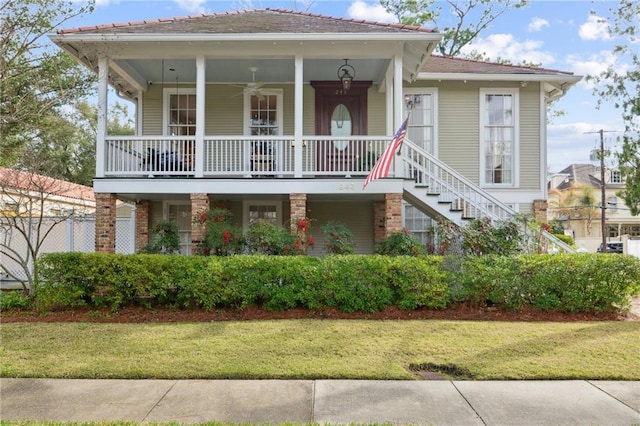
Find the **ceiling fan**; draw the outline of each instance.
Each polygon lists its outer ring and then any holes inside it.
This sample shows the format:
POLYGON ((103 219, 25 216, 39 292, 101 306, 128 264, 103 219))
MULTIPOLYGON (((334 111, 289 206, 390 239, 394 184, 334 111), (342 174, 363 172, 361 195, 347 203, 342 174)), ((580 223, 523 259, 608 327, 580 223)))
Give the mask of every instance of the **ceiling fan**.
POLYGON ((244 88, 244 91, 233 96, 238 96, 246 92, 247 92, 251 95, 256 96, 259 100, 263 100, 265 98, 260 88, 266 83, 260 82, 256 82, 255 77, 256 71, 259 69, 255 67, 250 67, 248 68, 252 75, 252 81, 247 83, 246 86, 236 85, 232 85, 232 86, 244 88))

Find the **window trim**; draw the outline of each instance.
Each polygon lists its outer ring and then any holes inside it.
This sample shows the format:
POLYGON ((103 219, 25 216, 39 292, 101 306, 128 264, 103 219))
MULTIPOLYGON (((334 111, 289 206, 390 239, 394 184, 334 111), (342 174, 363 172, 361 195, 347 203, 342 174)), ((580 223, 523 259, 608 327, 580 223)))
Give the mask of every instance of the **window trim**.
MULTIPOLYGON (((432 155, 438 158, 439 148, 439 125, 438 112, 439 108, 438 89, 437 87, 413 87, 404 89, 403 97, 409 95, 421 95, 426 94, 431 95, 433 116, 432 115, 433 125, 433 151, 432 155)), ((411 141, 415 143, 415 141, 411 141)))
POLYGON ((481 187, 492 188, 518 188, 520 185, 520 161, 519 157, 520 145, 520 101, 519 94, 520 92, 518 88, 480 88, 479 93, 479 179, 481 187), (512 96, 513 102, 513 128, 514 134, 512 152, 513 178, 511 183, 494 183, 486 181, 485 139, 484 141, 486 121, 486 104, 485 100, 487 95, 508 95, 512 96))
MULTIPOLYGON (((278 122, 277 126, 278 130, 278 136, 283 136, 283 123, 284 119, 283 112, 283 89, 278 89, 270 88, 268 89, 260 89, 261 93, 265 95, 275 95, 277 103, 276 107, 276 111, 278 122)), ((251 90, 244 89, 243 100, 243 127, 245 136, 251 136, 251 119, 250 115, 251 111, 251 90)))
MULTIPOLYGON (((195 87, 181 88, 172 87, 168 88, 166 86, 163 90, 163 102, 162 135, 165 136, 171 136, 168 131, 169 123, 169 103, 171 95, 197 95, 195 87)), ((197 100, 196 102, 196 112, 197 110, 197 100)), ((196 117, 197 119, 197 112, 196 117)))
MULTIPOLYGON (((178 200, 164 200, 162 204, 162 216, 163 220, 170 220, 169 215, 171 206, 185 206, 189 207, 190 212, 192 208, 192 204, 190 201, 178 200)), ((189 235, 188 241, 190 242, 184 244, 180 243, 180 246, 185 246, 185 253, 180 253, 186 255, 191 255, 192 227, 188 230, 186 229, 180 230, 178 227, 178 233, 182 232, 189 235)), ((191 218, 193 214, 191 211, 191 218)))
POLYGON ((243 200, 243 228, 246 232, 249 226, 249 210, 250 206, 275 206, 276 210, 276 226, 282 226, 283 220, 282 213, 283 209, 283 205, 282 201, 270 200, 243 200))

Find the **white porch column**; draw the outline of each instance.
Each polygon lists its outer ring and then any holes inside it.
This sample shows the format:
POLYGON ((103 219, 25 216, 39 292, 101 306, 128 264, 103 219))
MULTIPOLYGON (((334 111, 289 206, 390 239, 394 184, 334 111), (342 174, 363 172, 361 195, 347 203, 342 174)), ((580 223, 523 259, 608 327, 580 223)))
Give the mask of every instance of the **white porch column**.
POLYGON ((105 177, 105 171, 106 153, 105 150, 105 141, 107 130, 108 89, 108 59, 104 56, 100 56, 98 60, 98 98, 96 152, 96 177, 105 177))
POLYGON ((294 177, 298 178, 302 177, 303 159, 303 105, 303 57, 298 55, 295 58, 295 89, 294 112, 294 137, 295 141, 294 154, 294 177))
POLYGON ((142 89, 137 91, 135 107, 136 108, 135 112, 136 122, 135 120, 136 135, 143 135, 143 93, 142 89))
POLYGON ((206 92, 205 69, 205 59, 203 55, 199 55, 196 59, 196 125, 194 161, 195 159, 195 177, 203 177, 204 171, 204 144, 205 122, 205 100, 206 92))
MULTIPOLYGON (((393 133, 395 133, 404 120, 403 114, 404 110, 403 105, 404 100, 403 97, 403 65, 402 56, 398 55, 394 55, 394 62, 393 86, 394 106, 394 124, 393 133)), ((400 167, 401 162, 398 160, 398 156, 394 155, 394 177, 402 177, 402 171, 400 167)))

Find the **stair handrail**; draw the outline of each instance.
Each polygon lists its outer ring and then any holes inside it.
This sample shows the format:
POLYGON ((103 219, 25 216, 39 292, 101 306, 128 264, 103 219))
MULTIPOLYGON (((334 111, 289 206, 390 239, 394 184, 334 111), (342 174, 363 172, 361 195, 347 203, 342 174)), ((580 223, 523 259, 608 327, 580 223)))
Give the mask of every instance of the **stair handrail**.
MULTIPOLYGON (((476 184, 422 148, 411 141, 406 137, 403 142, 401 159, 405 167, 404 176, 409 176, 406 169, 409 164, 411 156, 407 154, 410 149, 416 154, 421 156, 427 162, 442 170, 465 186, 472 192, 478 195, 501 210, 502 215, 497 215, 490 210, 486 209, 474 202, 470 197, 430 174, 431 167, 425 168, 419 164, 413 164, 414 167, 418 167, 431 178, 436 180, 448 190, 465 201, 474 204, 474 208, 481 212, 493 220, 500 220, 511 219, 518 213, 513 209, 505 204, 476 184)), ((555 236, 543 229, 539 229, 539 234, 542 241, 552 244, 550 246, 574 254, 576 250, 555 236)))
MULTIPOLYGON (((474 207, 490 218, 496 220, 500 220, 511 219, 517 212, 452 168, 416 144, 405 138, 403 142, 402 153, 401 157, 404 164, 408 165, 410 156, 406 152, 410 149, 422 157, 429 163, 442 170, 465 186, 469 188, 470 192, 477 194, 502 211, 502 215, 496 215, 494 212, 474 203, 474 207)), ((432 178, 437 180, 446 187, 450 192, 455 194, 464 200, 473 203, 463 192, 458 191, 450 185, 448 185, 429 173, 430 168, 427 168, 424 172, 432 178)), ((407 176, 406 169, 404 176, 407 176)))

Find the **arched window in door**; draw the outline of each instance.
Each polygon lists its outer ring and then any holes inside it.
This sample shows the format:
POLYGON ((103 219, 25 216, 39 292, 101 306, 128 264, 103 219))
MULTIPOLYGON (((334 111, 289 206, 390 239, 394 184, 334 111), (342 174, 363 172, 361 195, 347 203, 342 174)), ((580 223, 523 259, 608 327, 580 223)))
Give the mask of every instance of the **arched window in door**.
MULTIPOLYGON (((347 107, 343 104, 338 104, 333 111, 331 118, 331 136, 336 136, 340 137, 345 136, 351 136, 352 132, 352 122, 351 115, 347 107)), ((336 140, 334 143, 335 148, 341 151, 347 148, 350 140, 336 140)))

